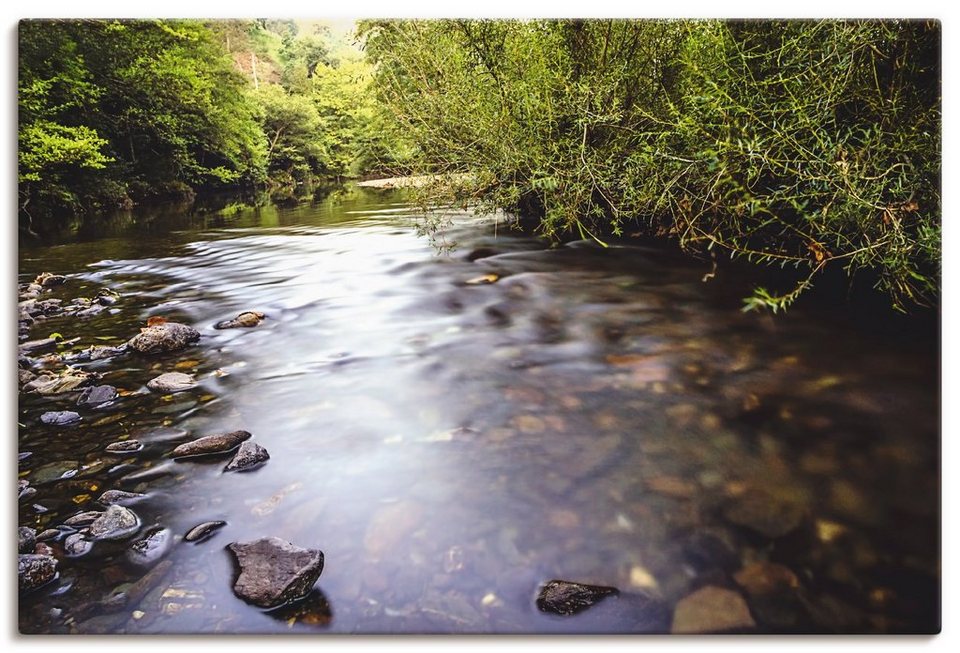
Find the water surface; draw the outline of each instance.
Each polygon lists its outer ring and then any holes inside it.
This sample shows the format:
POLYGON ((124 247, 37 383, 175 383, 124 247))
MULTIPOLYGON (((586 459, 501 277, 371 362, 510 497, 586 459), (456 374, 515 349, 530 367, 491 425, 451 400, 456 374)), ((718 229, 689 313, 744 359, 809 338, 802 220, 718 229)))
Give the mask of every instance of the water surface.
POLYGON ((126 341, 154 314, 191 325, 202 332, 201 343, 180 353, 157 357, 127 356, 84 366, 129 394, 110 412, 83 411, 80 426, 59 429, 38 423, 44 410, 74 409, 76 395, 51 398, 20 395, 20 472, 39 492, 19 506, 19 523, 42 531, 95 504, 108 488, 144 491, 149 497, 134 506, 145 528, 158 525, 176 534, 169 570, 143 599, 117 613, 95 603, 143 577, 148 569, 129 564, 123 546, 100 546, 81 558, 63 558, 61 541, 49 542, 60 559, 60 579, 20 601, 21 632, 233 633, 240 632, 484 632, 634 631, 638 623, 600 608, 567 620, 538 612, 533 602, 540 584, 555 578, 598 584, 656 597, 668 608, 707 584, 732 589, 747 598, 758 632, 929 632, 939 621, 939 398, 937 333, 874 332, 873 325, 800 306, 784 318, 738 312, 738 299, 747 288, 724 279, 703 283, 704 265, 659 249, 620 243, 606 249, 581 241, 557 247, 463 212, 445 235, 458 246, 444 255, 410 227, 419 213, 395 193, 356 190, 295 208, 243 209, 177 222, 171 216, 54 246, 21 249, 20 282, 46 271, 69 275, 50 297, 92 296, 104 286, 121 293, 114 310, 91 318, 52 318, 34 325, 30 337, 82 337, 75 348, 126 341), (325 570, 306 604, 271 614, 247 605, 231 593, 235 572, 226 544, 270 535, 325 552, 325 570), (226 460, 171 462, 167 454, 183 437, 174 428, 198 436, 243 428, 270 452, 270 462, 252 473, 222 473, 226 460), (801 526, 773 539, 729 516, 745 496, 802 513, 801 526), (773 561, 791 570, 797 583, 775 600, 750 595, 735 576, 758 561, 773 561), (146 391, 147 380, 173 370, 195 373, 199 388, 169 396, 146 391), (245 310, 261 310, 269 317, 256 329, 214 330, 211 325, 245 310), (213 538, 197 545, 178 540, 194 525, 211 519, 228 522, 213 538), (138 456, 109 456, 103 446, 133 436, 147 443, 138 456), (163 466, 169 473, 138 484, 119 484, 122 473, 163 466), (495 274, 496 283, 470 283, 495 274))

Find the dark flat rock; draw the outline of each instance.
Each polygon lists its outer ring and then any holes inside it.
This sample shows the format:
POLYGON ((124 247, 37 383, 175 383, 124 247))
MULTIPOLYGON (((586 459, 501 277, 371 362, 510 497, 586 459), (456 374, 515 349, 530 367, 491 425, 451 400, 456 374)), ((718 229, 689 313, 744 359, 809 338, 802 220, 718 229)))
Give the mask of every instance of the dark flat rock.
POLYGON ((88 408, 93 409, 106 406, 112 403, 118 397, 118 393, 115 387, 108 385, 98 385, 86 388, 81 392, 77 400, 77 406, 81 408, 88 408))
POLYGON ((18 553, 32 553, 36 544, 37 538, 36 532, 33 528, 27 527, 18 527, 18 553))
POLYGON ((541 588, 536 600, 537 608, 543 612, 566 616, 572 615, 587 609, 608 596, 617 596, 620 591, 613 587, 589 585, 560 580, 551 580, 541 588))
POLYGON ((177 446, 170 455, 176 458, 183 457, 219 454, 226 453, 236 448, 243 442, 251 437, 251 433, 241 430, 231 432, 206 436, 177 446))
POLYGON ((55 426, 65 426, 74 424, 81 421, 81 417, 78 413, 71 411, 50 411, 42 414, 40 420, 43 424, 55 426))
POLYGON ((57 560, 51 556, 36 554, 19 554, 18 559, 18 584, 20 592, 33 590, 49 582, 55 578, 57 571, 57 560))
POLYGON ((148 495, 134 492, 129 492, 121 490, 112 489, 104 492, 97 500, 101 505, 108 506, 116 504, 126 506, 143 499, 148 495))
POLYGON ((202 542, 209 538, 221 528, 227 524, 227 521, 217 520, 202 523, 190 529, 183 538, 188 542, 202 542))
POLYGON ((114 454, 126 454, 138 452, 144 448, 144 445, 139 440, 131 439, 132 440, 119 441, 108 444, 105 448, 106 452, 114 454))
POLYGON ((224 471, 250 471, 264 464, 270 457, 268 451, 263 447, 256 443, 249 441, 243 441, 232 460, 225 466, 224 471))
POLYGON ((236 595, 246 601, 263 608, 274 608, 305 596, 322 573, 324 557, 321 551, 301 548, 274 536, 246 543, 232 543, 228 547, 234 555, 240 568, 240 573, 233 588, 236 595))
POLYGON ((91 538, 98 540, 119 540, 130 536, 136 532, 140 525, 140 520, 134 512, 122 506, 115 504, 108 507, 102 515, 89 526, 88 532, 91 538))
POLYGON ((187 325, 171 322, 151 326, 141 329, 141 332, 129 340, 127 345, 135 351, 146 354, 157 354, 182 350, 200 339, 200 333, 195 329, 187 325))
POLYGON ((163 393, 175 393, 185 391, 196 387, 197 383, 191 375, 179 372, 167 372, 151 380, 147 383, 147 387, 151 390, 163 393))
POLYGON ((19 351, 22 353, 29 353, 53 347, 57 344, 57 338, 44 338, 25 342, 19 344, 19 351))

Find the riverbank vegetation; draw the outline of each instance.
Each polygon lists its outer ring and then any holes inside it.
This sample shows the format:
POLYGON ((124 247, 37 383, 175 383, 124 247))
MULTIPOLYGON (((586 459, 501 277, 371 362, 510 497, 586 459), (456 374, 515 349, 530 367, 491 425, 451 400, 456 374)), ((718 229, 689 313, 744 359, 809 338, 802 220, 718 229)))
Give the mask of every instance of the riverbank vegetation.
POLYGON ((44 224, 82 214, 189 196, 200 190, 265 188, 282 196, 317 177, 330 179, 374 171, 389 156, 368 89, 370 68, 360 52, 344 34, 333 34, 321 23, 266 20, 209 21, 181 20, 59 20, 20 22, 19 97, 19 195, 21 226, 42 230, 44 224))
POLYGON ((869 270, 897 308, 938 303, 940 254, 940 24, 933 22, 907 21, 504 21, 450 20, 446 21, 369 21, 363 24, 368 56, 375 62, 377 95, 409 139, 412 173, 450 175, 455 183, 430 185, 428 201, 463 203, 518 211, 540 217, 539 231, 550 237, 593 237, 637 233, 674 238, 684 249, 719 258, 733 257, 795 270, 792 287, 779 292, 759 288, 746 305, 785 309, 828 268, 841 265, 849 275, 869 270))
POLYGON ((260 189, 279 201, 296 200, 318 179, 401 174, 425 175, 438 181, 419 189, 424 205, 468 205, 484 212, 502 208, 534 218, 537 231, 551 239, 637 235, 666 238, 715 264, 733 258, 788 270, 780 289, 757 288, 746 307, 786 308, 827 270, 844 269, 849 278, 862 271, 901 309, 940 302, 940 24, 921 21, 817 21, 440 20, 362 21, 357 34, 332 31, 320 21, 256 20, 23 21, 20 26, 19 101, 19 194, 21 227, 30 232, 58 219, 156 201, 191 197, 196 191, 260 189))

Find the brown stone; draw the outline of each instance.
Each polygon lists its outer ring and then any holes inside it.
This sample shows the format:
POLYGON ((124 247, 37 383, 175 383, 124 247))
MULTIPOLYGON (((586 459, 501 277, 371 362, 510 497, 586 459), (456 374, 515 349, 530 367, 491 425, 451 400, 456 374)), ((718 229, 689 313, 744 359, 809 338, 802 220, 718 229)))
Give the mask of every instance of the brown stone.
POLYGON ((170 454, 174 457, 183 457, 226 453, 236 448, 243 442, 252 437, 251 433, 241 430, 232 432, 210 435, 177 446, 170 454))
POLYGON ((677 634, 718 633, 744 630, 756 626, 745 601, 739 594, 733 591, 714 586, 707 586, 681 599, 675 607, 671 632, 677 634))
POLYGON ((782 565, 766 561, 751 563, 739 571, 734 576, 734 580, 752 596, 767 596, 796 590, 799 586, 799 582, 795 574, 788 568, 782 565))

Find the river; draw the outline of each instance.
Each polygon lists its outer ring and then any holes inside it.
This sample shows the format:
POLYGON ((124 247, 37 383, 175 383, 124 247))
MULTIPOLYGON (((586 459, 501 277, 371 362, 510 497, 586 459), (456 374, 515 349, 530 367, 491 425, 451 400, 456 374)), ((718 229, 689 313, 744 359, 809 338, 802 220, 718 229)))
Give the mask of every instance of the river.
POLYGON ((67 275, 67 282, 43 295, 69 300, 108 288, 120 293, 118 302, 91 318, 56 316, 34 323, 28 337, 80 337, 70 349, 123 343, 156 315, 198 328, 202 340, 182 352, 155 357, 128 355, 80 365, 123 393, 107 411, 76 409, 76 392, 57 396, 19 395, 20 476, 38 491, 19 504, 19 526, 60 530, 47 544, 59 562, 58 579, 20 598, 19 627, 23 633, 244 633, 621 632, 713 629, 743 601, 750 610, 730 627, 747 632, 932 632, 940 621, 940 408, 938 332, 935 326, 887 330, 844 313, 799 306, 785 316, 739 312, 739 300, 750 286, 723 277, 703 282, 708 266, 660 248, 615 241, 608 249, 586 241, 556 246, 467 212, 452 212, 443 252, 411 226, 419 213, 400 192, 350 188, 296 207, 240 207, 193 216, 160 214, 19 252, 21 284, 45 271, 67 275), (325 553, 324 571, 307 600, 271 613, 247 604, 231 591, 236 572, 227 544, 272 536, 325 553), (96 544, 83 556, 64 555, 65 519, 81 511, 102 510, 96 499, 108 488, 146 493, 133 507, 145 533, 165 528, 171 544, 159 561, 131 562, 125 542, 96 544), (183 439, 238 429, 249 431, 271 458, 254 472, 224 473, 224 459, 171 461, 169 451, 183 439), (537 588, 553 578, 614 587, 622 593, 574 617, 560 617, 536 609, 537 588), (149 391, 146 382, 169 370, 193 374, 199 386, 171 396, 149 391), (217 330, 212 325, 250 309, 267 315, 257 328, 217 330), (44 426, 38 417, 51 410, 77 410, 83 419, 75 426, 44 426), (213 519, 227 523, 209 539, 194 544, 181 539, 193 526, 213 519), (146 443, 136 454, 108 455, 104 446, 131 437, 146 443), (138 596, 118 609, 109 599, 133 587, 138 596), (149 467, 159 473, 134 484, 120 478, 149 467), (656 616, 630 610, 649 599, 656 616), (136 585, 161 563, 163 574, 136 585))

